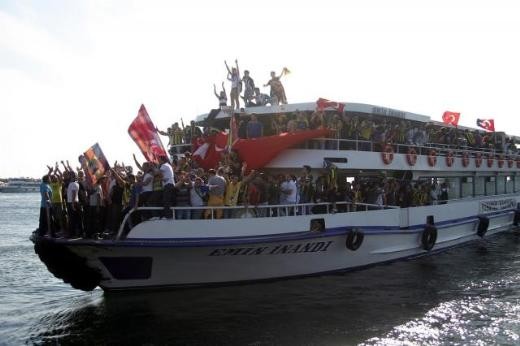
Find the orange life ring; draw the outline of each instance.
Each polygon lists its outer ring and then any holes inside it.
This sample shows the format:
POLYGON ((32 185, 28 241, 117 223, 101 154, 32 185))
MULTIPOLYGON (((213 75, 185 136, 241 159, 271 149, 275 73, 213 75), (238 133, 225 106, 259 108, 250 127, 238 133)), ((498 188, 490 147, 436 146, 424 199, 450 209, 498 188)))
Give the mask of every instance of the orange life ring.
POLYGON ((480 153, 475 153, 475 165, 478 169, 481 166, 482 162, 483 158, 482 160, 482 154, 480 153))
POLYGON ((437 161, 436 152, 434 149, 431 149, 428 154, 428 164, 432 167, 434 167, 435 166, 437 161))
POLYGON ((498 158, 498 167, 501 168, 504 166, 504 157, 503 155, 499 155, 498 158))
POLYGON ((488 154, 487 157, 487 165, 490 169, 493 165, 494 161, 494 156, 490 154, 488 154))
POLYGON ((513 158, 509 157, 507 161, 508 163, 508 168, 513 168, 514 162, 513 158))
POLYGON ((391 145, 387 144, 384 148, 383 152, 381 153, 383 162, 387 165, 391 163, 392 162, 394 157, 394 153, 393 149, 391 145))
POLYGON ((449 168, 450 167, 453 165, 454 161, 454 156, 453 151, 450 150, 446 155, 445 160, 446 160, 446 164, 449 168))
POLYGON ((413 166, 416 164, 417 158, 417 153, 415 149, 413 148, 409 148, 407 153, 406 156, 407 163, 411 166, 413 166))
POLYGON ((468 166, 470 161, 468 151, 467 153, 466 151, 462 153, 462 159, 461 157, 463 167, 467 167, 468 166))

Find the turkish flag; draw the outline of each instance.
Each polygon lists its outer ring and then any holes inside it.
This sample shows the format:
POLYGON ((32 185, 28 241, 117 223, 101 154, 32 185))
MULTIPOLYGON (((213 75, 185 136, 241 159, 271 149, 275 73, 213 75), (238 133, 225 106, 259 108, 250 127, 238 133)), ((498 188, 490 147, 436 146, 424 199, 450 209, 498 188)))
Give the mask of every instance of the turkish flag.
POLYGON ((326 109, 326 108, 333 109, 341 113, 344 111, 344 106, 346 106, 342 103, 337 102, 328 100, 323 98, 319 98, 316 102, 316 110, 318 111, 322 111, 326 109))
POLYGON ((477 119, 477 126, 478 126, 488 131, 490 131, 494 132, 495 130, 494 123, 494 119, 477 119))
MULTIPOLYGON (((260 137, 249 139, 239 139, 234 142, 232 149, 236 151, 240 159, 247 164, 247 171, 264 167, 282 151, 309 139, 321 137, 325 137, 330 134, 330 130, 326 129, 318 129, 314 130, 309 130, 292 133, 282 133, 278 135, 260 137)), ((203 143, 196 149, 192 155, 193 159, 204 169, 215 168, 220 160, 226 145, 228 134, 221 132, 205 138, 203 143)))
POLYGON ((460 116, 460 113, 457 112, 445 111, 442 117, 443 122, 448 125, 450 124, 457 127, 460 116))
POLYGON ((137 116, 128 128, 128 132, 130 136, 136 143, 143 154, 147 161, 159 163, 159 157, 163 156, 168 157, 167 153, 158 134, 155 126, 151 120, 143 104, 141 106, 137 116))

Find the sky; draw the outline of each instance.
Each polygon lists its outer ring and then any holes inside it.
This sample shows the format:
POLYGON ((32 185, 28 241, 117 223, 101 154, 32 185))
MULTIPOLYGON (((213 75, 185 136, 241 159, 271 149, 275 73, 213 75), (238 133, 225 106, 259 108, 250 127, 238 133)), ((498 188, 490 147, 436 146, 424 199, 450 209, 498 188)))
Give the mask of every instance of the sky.
POLYGON ((185 123, 217 106, 218 101, 213 94, 213 82, 219 86, 226 77, 224 62, 233 63, 237 58, 241 70, 248 69, 257 85, 268 81, 270 71, 287 67, 292 73, 282 79, 289 103, 314 102, 320 97, 346 102, 368 103, 426 115, 438 121, 445 110, 461 112, 461 125, 475 127, 476 118, 494 118, 497 131, 520 135, 517 95, 520 78, 520 20, 520 1, 444 1, 387 0, 341 1, 198 1, 57 1, 0 0, 0 100, 2 104, 0 144, 0 177, 28 176, 39 177, 46 173, 46 165, 62 160, 68 160, 77 167, 77 157, 97 141, 110 162, 131 162, 133 152, 142 157, 127 133, 128 126, 137 114, 140 105, 144 103, 157 128, 164 129, 182 118, 185 123))

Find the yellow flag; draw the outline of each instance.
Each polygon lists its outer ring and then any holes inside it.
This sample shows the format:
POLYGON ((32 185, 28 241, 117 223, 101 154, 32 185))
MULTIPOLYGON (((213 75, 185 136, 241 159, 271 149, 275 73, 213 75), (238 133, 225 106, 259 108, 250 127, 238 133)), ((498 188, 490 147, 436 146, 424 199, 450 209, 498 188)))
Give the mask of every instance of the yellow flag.
POLYGON ((284 67, 282 71, 283 73, 283 74, 287 75, 291 73, 291 71, 286 67, 284 67))

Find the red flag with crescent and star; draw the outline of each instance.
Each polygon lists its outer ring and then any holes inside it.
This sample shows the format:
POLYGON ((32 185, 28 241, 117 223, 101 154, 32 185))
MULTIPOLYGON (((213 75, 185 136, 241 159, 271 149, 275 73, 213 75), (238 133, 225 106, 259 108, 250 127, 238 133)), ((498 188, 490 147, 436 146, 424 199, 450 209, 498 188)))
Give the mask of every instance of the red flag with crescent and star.
MULTIPOLYGON (((260 137, 249 139, 238 139, 233 142, 232 149, 236 151, 241 160, 247 164, 247 170, 255 169, 259 169, 265 166, 279 154, 285 150, 306 140, 314 138, 325 137, 330 134, 330 130, 326 129, 316 129, 290 133, 282 133, 278 135, 260 137)), ((192 154, 193 160, 197 162, 199 166, 205 169, 215 168, 221 159, 228 141, 228 135, 224 131, 207 137, 196 143, 197 147, 192 154)))
POLYGON ((477 119, 476 123, 477 125, 478 126, 488 131, 494 132, 495 130, 494 123, 494 119, 477 119))
POLYGON ((442 117, 443 122, 448 125, 450 125, 457 126, 460 118, 460 113, 457 112, 445 111, 442 117))
POLYGON ((339 102, 331 101, 327 99, 321 98, 319 98, 316 102, 316 110, 319 111, 323 111, 326 109, 330 109, 335 110, 341 113, 344 111, 345 104, 339 102))

